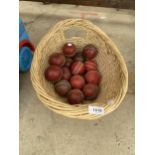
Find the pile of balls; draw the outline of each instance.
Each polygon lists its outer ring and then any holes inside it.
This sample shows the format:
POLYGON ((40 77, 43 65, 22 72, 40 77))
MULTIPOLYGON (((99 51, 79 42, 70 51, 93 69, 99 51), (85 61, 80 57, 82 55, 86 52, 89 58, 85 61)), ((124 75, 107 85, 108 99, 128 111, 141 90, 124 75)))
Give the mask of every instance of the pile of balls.
POLYGON ((90 44, 86 45, 83 49, 82 52, 78 51, 77 52, 76 46, 72 43, 65 43, 63 47, 62 52, 53 53, 49 58, 48 62, 50 66, 45 70, 45 77, 46 79, 54 84, 55 91, 61 96, 64 97, 66 96, 69 103, 72 104, 76 104, 81 103, 85 100, 84 99, 88 100, 92 100, 96 99, 98 95, 100 90, 99 85, 101 81, 101 75, 98 70, 97 62, 94 59, 98 53, 97 49, 94 45, 90 44))

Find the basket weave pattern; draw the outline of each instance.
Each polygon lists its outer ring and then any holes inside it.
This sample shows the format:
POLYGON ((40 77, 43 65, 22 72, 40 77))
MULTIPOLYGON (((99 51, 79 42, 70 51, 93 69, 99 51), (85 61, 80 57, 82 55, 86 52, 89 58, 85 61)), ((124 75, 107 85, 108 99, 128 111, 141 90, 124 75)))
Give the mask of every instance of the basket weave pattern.
POLYGON ((89 114, 88 109, 88 105, 91 105, 104 107, 105 115, 113 111, 119 106, 123 99, 126 93, 128 85, 128 74, 127 70, 126 65, 119 51, 116 46, 107 35, 96 26, 90 22, 86 20, 78 19, 68 19, 58 23, 52 28, 49 31, 43 38, 38 45, 34 54, 34 55, 31 67, 31 78, 33 86, 36 92, 38 97, 42 102, 46 106, 53 111, 60 114, 68 117, 75 118, 90 120, 99 118, 104 115, 95 115, 89 114), (91 43, 97 47, 99 52, 96 58, 99 68, 99 70, 102 76, 102 80, 100 85, 101 89, 100 93, 97 99, 93 101, 87 101, 83 104, 73 105, 69 105, 66 99, 59 96, 55 93, 53 85, 44 78, 44 71, 48 64, 48 56, 57 51, 61 51, 63 44, 67 42, 71 42, 74 43, 79 51, 86 45, 91 43), (76 35, 72 35, 79 29, 82 31, 77 31, 76 35), (67 33, 69 36, 71 37, 67 37, 67 33))

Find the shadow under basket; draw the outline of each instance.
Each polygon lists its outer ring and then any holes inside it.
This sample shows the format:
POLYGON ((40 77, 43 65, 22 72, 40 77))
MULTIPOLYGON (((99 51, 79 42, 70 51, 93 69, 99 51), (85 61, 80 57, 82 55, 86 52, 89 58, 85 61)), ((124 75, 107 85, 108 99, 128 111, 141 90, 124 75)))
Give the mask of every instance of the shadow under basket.
POLYGON ((33 86, 36 92, 38 97, 42 102, 46 106, 51 110, 57 113, 71 118, 75 118, 89 120, 97 119, 106 115, 110 113, 116 109, 121 103, 127 91, 128 83, 128 74, 125 62, 120 52, 116 46, 108 36, 101 30, 96 26, 90 22, 86 20, 80 19, 67 19, 59 22, 52 28, 49 31, 42 39, 35 50, 33 59, 31 67, 31 78, 33 86), (45 79, 44 75, 44 71, 48 64, 48 59, 51 54, 57 51, 62 51, 63 44, 67 42, 71 42, 76 45, 77 49, 82 50, 83 47, 88 44, 92 44, 98 48, 98 54, 96 58, 98 64, 99 70, 102 76, 102 80, 100 86, 101 90, 99 95, 97 99, 92 101, 84 101, 84 103, 73 105, 68 104, 66 98, 61 97, 55 93, 53 85, 45 79), (100 114, 93 114, 89 112, 90 106, 96 106, 104 108, 104 113, 100 114))

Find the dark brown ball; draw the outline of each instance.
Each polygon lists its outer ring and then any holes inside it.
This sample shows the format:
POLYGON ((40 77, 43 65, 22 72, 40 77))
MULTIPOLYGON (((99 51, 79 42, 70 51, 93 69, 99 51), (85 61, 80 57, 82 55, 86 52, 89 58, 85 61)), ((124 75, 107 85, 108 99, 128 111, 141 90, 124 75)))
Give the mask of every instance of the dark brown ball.
POLYGON ((96 58, 96 56, 98 52, 97 48, 93 45, 91 44, 86 45, 83 49, 83 53, 82 51, 84 57, 86 57, 88 59, 93 59, 95 56, 96 58))
POLYGON ((72 63, 71 68, 71 72, 73 75, 80 74, 84 74, 85 70, 85 67, 83 62, 79 61, 74 61, 76 62, 72 63))
POLYGON ((82 89, 83 88, 85 84, 85 80, 82 76, 78 75, 75 75, 71 77, 70 82, 71 86, 76 89, 82 89))
POLYGON ((85 67, 86 71, 95 70, 97 70, 97 63, 93 60, 89 60, 85 61, 85 67))
POLYGON ((99 87, 96 85, 92 84, 88 83, 90 84, 86 84, 83 89, 84 97, 85 95, 86 99, 91 100, 96 99, 99 93, 99 87))
POLYGON ((75 61, 79 61, 84 62, 85 60, 84 56, 83 56, 82 52, 77 52, 73 59, 75 61))
POLYGON ((50 66, 46 69, 44 74, 45 74, 46 81, 47 80, 53 82, 57 81, 61 79, 63 74, 62 70, 59 66, 53 65, 50 66))
POLYGON ((64 96, 68 94, 68 93, 71 89, 71 87, 70 83, 66 80, 62 80, 58 82, 55 84, 55 90, 60 96, 64 96))
POLYGON ((64 65, 66 60, 65 56, 61 53, 53 53, 49 58, 49 63, 50 65, 54 65, 63 66, 64 65))
POLYGON ((63 70, 63 74, 62 79, 67 80, 69 80, 71 77, 71 73, 68 67, 63 67, 62 70, 63 70))
POLYGON ((67 98, 69 103, 72 104, 77 104, 82 103, 84 99, 84 95, 82 91, 78 89, 73 89, 69 91, 68 96, 67 98))
POLYGON ((63 48, 63 52, 66 57, 73 57, 76 53, 76 46, 72 43, 67 43, 65 44, 64 44, 63 48))
POLYGON ((99 84, 101 80, 101 76, 99 72, 97 71, 92 70, 88 72, 87 72, 85 76, 85 81, 86 79, 87 83, 90 83, 98 85, 99 84))
POLYGON ((66 67, 70 67, 73 62, 73 59, 69 58, 67 58, 65 64, 66 67))

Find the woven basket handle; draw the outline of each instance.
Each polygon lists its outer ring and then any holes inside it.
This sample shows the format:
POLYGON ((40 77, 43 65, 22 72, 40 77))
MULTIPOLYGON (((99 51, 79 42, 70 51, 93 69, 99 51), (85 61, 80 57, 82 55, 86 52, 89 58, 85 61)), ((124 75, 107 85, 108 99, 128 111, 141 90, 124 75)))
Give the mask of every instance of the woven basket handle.
POLYGON ((64 37, 67 39, 69 39, 73 37, 78 37, 85 38, 87 35, 87 33, 82 27, 74 26, 67 29, 64 29, 62 33, 63 33, 64 37))
POLYGON ((61 31, 61 32, 64 36, 66 38, 70 38, 74 36, 75 37, 80 37, 85 38, 87 35, 87 31, 90 30, 97 31, 98 29, 95 25, 90 22, 86 20, 80 19, 69 19, 62 21, 58 23, 53 27, 52 31, 54 32, 61 31))

